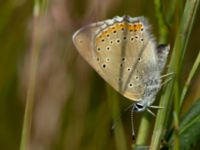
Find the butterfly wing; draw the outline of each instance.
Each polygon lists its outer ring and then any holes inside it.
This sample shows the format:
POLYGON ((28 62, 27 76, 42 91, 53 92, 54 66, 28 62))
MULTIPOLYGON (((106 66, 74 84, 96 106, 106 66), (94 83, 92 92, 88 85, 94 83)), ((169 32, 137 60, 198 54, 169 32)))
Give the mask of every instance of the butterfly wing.
POLYGON ((151 40, 150 34, 147 32, 148 28, 145 24, 146 20, 142 17, 132 18, 122 17, 118 17, 112 20, 107 20, 103 22, 98 22, 85 27, 76 32, 73 38, 74 43, 79 52, 86 60, 101 76, 105 80, 116 90, 123 95, 131 100, 138 101, 142 100, 145 90, 146 86, 145 79, 147 79, 155 73, 157 69, 156 64, 157 59, 154 51, 155 47, 155 42, 151 40))

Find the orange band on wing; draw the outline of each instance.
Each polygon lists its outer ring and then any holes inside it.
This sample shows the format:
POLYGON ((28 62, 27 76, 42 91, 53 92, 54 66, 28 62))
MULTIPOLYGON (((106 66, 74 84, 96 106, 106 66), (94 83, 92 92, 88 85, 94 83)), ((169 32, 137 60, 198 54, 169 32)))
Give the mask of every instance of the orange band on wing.
POLYGON ((113 33, 114 33, 120 30, 124 30, 135 31, 143 30, 144 26, 139 22, 137 23, 132 24, 128 23, 116 23, 109 27, 105 29, 97 35, 96 41, 97 43, 101 41, 103 42, 106 37, 108 38, 112 32, 113 33))

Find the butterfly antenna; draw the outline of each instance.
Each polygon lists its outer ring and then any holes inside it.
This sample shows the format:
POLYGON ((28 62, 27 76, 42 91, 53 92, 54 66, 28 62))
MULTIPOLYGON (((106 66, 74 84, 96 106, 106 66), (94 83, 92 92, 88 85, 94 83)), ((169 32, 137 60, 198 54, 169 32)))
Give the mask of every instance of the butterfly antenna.
POLYGON ((135 140, 135 135, 134 126, 133 119, 134 109, 132 107, 131 112, 131 123, 132 135, 132 139, 135 140))

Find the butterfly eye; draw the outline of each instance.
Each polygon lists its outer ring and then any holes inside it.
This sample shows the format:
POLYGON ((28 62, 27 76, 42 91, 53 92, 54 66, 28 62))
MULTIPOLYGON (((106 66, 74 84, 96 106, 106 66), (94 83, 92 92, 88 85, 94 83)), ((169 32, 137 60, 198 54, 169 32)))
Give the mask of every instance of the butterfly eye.
POLYGON ((136 107, 139 109, 143 109, 145 107, 143 105, 136 103, 136 107))
POLYGON ((133 106, 135 107, 133 108, 135 112, 139 112, 144 110, 146 108, 141 104, 137 103, 133 106))
POLYGON ((136 103, 134 106, 133 110, 136 112, 139 112, 144 111, 145 107, 141 104, 136 103))

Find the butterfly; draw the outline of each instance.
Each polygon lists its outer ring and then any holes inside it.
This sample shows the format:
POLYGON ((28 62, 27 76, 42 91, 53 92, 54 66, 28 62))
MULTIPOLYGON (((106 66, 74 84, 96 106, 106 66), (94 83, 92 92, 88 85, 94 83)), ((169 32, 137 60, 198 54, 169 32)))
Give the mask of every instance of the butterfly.
POLYGON ((156 95, 160 89, 162 84, 162 78, 161 74, 164 68, 170 48, 169 45, 158 45, 156 42, 154 37, 151 33, 150 25, 145 17, 134 17, 124 16, 120 17, 118 16, 107 20, 94 23, 88 25, 83 27, 74 33, 73 38, 73 42, 76 48, 81 55, 92 67, 100 76, 118 92, 125 97, 133 101, 132 110, 134 112, 138 112, 146 110, 153 114, 148 108, 159 108, 159 106, 153 106, 152 104, 155 100, 156 95))

